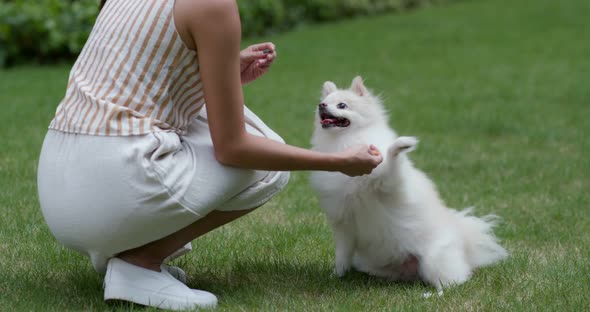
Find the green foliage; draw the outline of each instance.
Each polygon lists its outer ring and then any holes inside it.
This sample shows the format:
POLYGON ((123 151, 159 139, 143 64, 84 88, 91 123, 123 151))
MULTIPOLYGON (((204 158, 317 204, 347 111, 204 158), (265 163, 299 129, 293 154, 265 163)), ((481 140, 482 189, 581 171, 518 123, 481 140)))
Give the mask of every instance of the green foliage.
POLYGON ((283 1, 269 0, 258 0, 256 1, 238 1, 239 8, 243 26, 244 34, 259 34, 263 33, 268 29, 278 29, 285 28, 293 23, 298 16, 293 16, 288 13, 288 6, 283 1))
POLYGON ((72 57, 79 53, 94 23, 97 13, 97 5, 95 0, 66 1, 62 0, 38 0, 34 1, 18 0, 0 2, 0 66, 28 61, 39 61, 43 62, 72 57))
POLYGON ((316 22, 329 21, 356 16, 382 13, 397 10, 403 10, 425 4, 442 1, 432 0, 279 0, 244 0, 238 2, 243 25, 243 30, 245 35, 259 35, 271 32, 275 32, 307 22, 316 22))
MULTIPOLYGON (((8 65, 29 62, 52 62, 62 59, 70 59, 79 53, 91 30, 98 13, 97 0, 38 0, 34 1, 18 0, 0 0, 0 68, 8 65)), ((254 36, 277 32, 292 28, 302 23, 328 21, 354 16, 372 14, 413 7, 419 4, 429 3, 437 0, 258 0, 242 0, 238 2, 242 22, 244 36, 254 36)))

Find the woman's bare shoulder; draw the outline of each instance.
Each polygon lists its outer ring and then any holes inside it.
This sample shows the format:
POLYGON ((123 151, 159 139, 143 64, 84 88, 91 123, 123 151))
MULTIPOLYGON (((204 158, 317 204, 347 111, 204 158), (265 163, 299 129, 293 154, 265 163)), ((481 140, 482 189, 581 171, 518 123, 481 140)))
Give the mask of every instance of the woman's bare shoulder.
POLYGON ((197 49, 193 38, 197 35, 195 32, 205 27, 210 27, 223 28, 235 26, 237 22, 239 28, 240 21, 237 3, 235 0, 175 0, 174 16, 176 27, 181 37, 190 49, 197 49))

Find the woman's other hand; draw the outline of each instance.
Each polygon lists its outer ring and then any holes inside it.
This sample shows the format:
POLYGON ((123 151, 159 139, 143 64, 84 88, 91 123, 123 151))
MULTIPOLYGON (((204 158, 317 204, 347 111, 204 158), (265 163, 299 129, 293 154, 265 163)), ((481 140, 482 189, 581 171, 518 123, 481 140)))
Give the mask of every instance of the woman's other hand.
POLYGON ((255 80, 267 72, 274 61, 276 54, 275 45, 269 41, 265 43, 255 44, 248 47, 240 52, 240 64, 241 80, 242 84, 246 84, 255 80))

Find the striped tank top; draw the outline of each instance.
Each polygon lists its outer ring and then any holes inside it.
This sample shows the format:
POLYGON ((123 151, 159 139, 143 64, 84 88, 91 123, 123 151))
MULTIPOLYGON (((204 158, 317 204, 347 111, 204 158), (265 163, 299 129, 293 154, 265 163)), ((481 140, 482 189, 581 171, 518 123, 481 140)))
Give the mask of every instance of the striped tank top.
POLYGON ((65 132, 94 135, 117 136, 139 135, 157 131, 171 131, 184 134, 190 121, 197 115, 204 103, 204 98, 197 57, 197 53, 186 46, 176 30, 173 16, 174 0, 109 0, 99 15, 95 25, 85 45, 71 71, 65 97, 58 107, 49 128, 65 132))

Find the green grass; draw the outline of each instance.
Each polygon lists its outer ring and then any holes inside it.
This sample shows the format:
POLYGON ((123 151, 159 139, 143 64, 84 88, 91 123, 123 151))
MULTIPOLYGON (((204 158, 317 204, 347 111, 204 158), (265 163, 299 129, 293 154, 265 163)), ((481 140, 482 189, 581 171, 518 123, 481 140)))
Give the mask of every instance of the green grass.
MULTIPOLYGON (((511 254, 509 260, 478 271, 468 283, 446 291, 444 297, 423 299, 421 294, 430 288, 421 284, 390 283, 355 272, 340 280, 332 277, 333 249, 330 229, 309 186, 306 172, 294 173, 287 189, 258 211, 194 242, 194 253, 176 261, 190 274, 189 286, 210 290, 220 297, 219 310, 250 310, 467 311, 584 311, 590 306, 590 83, 590 25, 588 0, 466 1, 404 13, 303 28, 293 32, 262 39, 275 41, 280 57, 269 75, 244 89, 250 107, 290 143, 307 147, 312 129, 313 113, 324 79, 348 85, 355 74, 363 75, 368 86, 384 96, 394 128, 401 134, 419 136, 422 144, 410 157, 435 180, 444 199, 452 207, 476 206, 479 213, 496 213, 505 220, 496 231, 511 254)), ((47 229, 37 202, 35 175, 39 150, 47 126, 65 90, 69 66, 0 70, 0 311, 35 311, 126 310, 139 308, 125 305, 106 306, 102 301, 102 277, 94 272, 85 258, 60 246, 47 229)))

